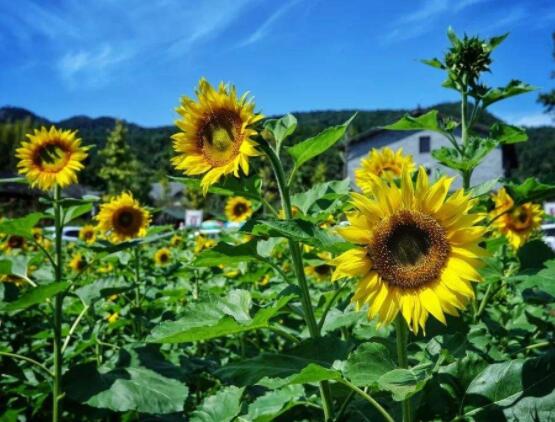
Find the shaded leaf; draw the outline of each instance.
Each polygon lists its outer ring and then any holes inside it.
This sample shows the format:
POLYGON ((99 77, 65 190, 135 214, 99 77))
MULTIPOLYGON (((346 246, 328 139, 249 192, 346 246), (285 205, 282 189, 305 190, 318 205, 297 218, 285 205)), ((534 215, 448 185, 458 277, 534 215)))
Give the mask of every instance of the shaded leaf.
POLYGON ((228 422, 234 419, 239 413, 241 409, 241 398, 244 388, 240 388, 232 386, 229 386, 224 388, 214 395, 205 398, 201 405, 192 413, 190 421, 193 422, 228 422))
POLYGON ((52 283, 32 288, 28 290, 15 301, 6 303, 0 303, 0 312, 14 312, 23 310, 37 304, 43 303, 49 298, 65 290, 70 284, 66 282, 61 282, 57 283, 52 283))
POLYGON ((396 368, 396 364, 388 348, 380 343, 369 342, 361 345, 349 356, 344 369, 345 376, 354 384, 358 386, 369 386, 376 387, 378 384, 378 379, 386 373, 396 368))

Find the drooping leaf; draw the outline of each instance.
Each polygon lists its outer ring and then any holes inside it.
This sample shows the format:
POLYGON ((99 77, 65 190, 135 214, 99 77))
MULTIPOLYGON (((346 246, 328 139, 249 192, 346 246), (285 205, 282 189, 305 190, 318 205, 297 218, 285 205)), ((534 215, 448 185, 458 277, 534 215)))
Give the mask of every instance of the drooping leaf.
POLYGON ((70 285, 66 282, 59 282, 57 283, 52 283, 31 288, 28 290, 16 300, 12 302, 6 302, 0 303, 0 312, 15 312, 23 310, 37 304, 44 303, 49 298, 65 290, 70 285))
POLYGON ((0 233, 8 235, 15 235, 23 237, 29 239, 33 237, 32 229, 41 219, 45 217, 43 213, 32 213, 20 218, 8 219, 0 222, 0 233))
POLYGON ((490 129, 489 137, 496 140, 502 144, 510 144, 528 141, 528 137, 525 130, 523 128, 498 122, 493 124, 490 129))
POLYGON ((370 343, 364 343, 355 350, 349 357, 346 363, 344 370, 345 375, 354 384, 358 386, 364 386, 377 387, 379 378, 386 373, 396 368, 396 364, 388 348, 381 343, 368 342, 370 343))
POLYGON ((343 124, 328 128, 322 132, 315 136, 297 144, 287 149, 287 151, 294 161, 293 173, 305 163, 315 157, 325 152, 343 138, 349 125, 356 116, 356 113, 343 124))
POLYGON ((482 97, 483 106, 484 108, 498 101, 517 95, 529 92, 536 90, 536 87, 530 85, 522 82, 518 80, 511 80, 506 86, 497 88, 493 88, 486 92, 482 97))
POLYGON ((238 415, 241 409, 241 398, 244 388, 240 388, 233 386, 229 386, 224 388, 215 394, 206 398, 196 410, 192 413, 190 421, 193 422, 230 422, 238 415))
POLYGON ((383 129, 392 130, 411 130, 409 131, 418 130, 429 130, 437 132, 443 132, 439 124, 438 117, 438 110, 431 110, 431 111, 416 117, 407 114, 396 122, 389 125, 383 126, 383 129))

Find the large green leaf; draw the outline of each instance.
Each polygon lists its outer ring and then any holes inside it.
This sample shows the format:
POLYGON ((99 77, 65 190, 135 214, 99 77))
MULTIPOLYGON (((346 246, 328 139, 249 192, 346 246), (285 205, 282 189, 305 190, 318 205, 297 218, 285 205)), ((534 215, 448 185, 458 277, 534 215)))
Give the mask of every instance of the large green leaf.
POLYGON ((350 355, 346 363, 344 370, 345 375, 354 384, 358 386, 367 386, 376 387, 378 384, 378 379, 386 373, 396 368, 396 364, 389 350, 384 344, 369 342, 361 345, 350 355))
POLYGON ((533 91, 537 88, 530 85, 517 80, 511 80, 505 87, 493 88, 488 91, 482 96, 483 106, 484 108, 498 101, 517 95, 533 91))
POLYGON ((32 238, 33 235, 32 230, 35 225, 43 218, 44 218, 44 214, 40 213, 32 213, 20 218, 8 219, 0 222, 0 233, 10 235, 14 235, 21 236, 27 238, 32 238))
POLYGON ((109 278, 101 279, 81 287, 75 290, 75 293, 84 303, 88 305, 101 298, 105 298, 115 294, 119 294, 132 288, 132 286, 120 278, 111 277, 109 278))
POLYGON ((274 305, 261 309, 251 318, 246 318, 244 304, 238 304, 237 301, 244 301, 246 297, 238 295, 234 306, 229 306, 230 296, 225 300, 191 305, 179 314, 184 316, 176 321, 166 321, 156 326, 147 339, 150 343, 179 343, 210 339, 269 327, 271 318, 275 316, 294 296, 282 296, 274 305))
POLYGON ((282 117, 278 119, 270 119, 265 121, 264 126, 264 131, 269 131, 276 143, 276 149, 278 153, 284 140, 294 132, 297 126, 297 119, 291 114, 287 114, 282 117))
POLYGON ((28 260, 27 256, 17 255, 15 256, 4 256, 0 261, 0 274, 13 275, 23 277, 27 276, 28 260))
POLYGON ((248 412, 249 413, 243 418, 254 422, 270 422, 294 406, 299 399, 304 395, 304 388, 300 385, 291 385, 283 388, 267 392, 265 395, 257 398, 254 402, 249 405, 248 412))
POLYGON ((190 421, 193 422, 230 422, 238 415, 241 409, 241 398, 244 388, 240 388, 232 386, 229 386, 224 388, 214 395, 207 397, 197 409, 192 413, 190 421))
POLYGON ((52 283, 31 288, 16 300, 12 302, 7 302, 0 303, 0 312, 14 312, 23 310, 37 304, 43 303, 49 298, 65 290, 70 285, 66 282, 60 282, 56 283, 52 283))
POLYGON ((198 254, 192 263, 193 266, 200 267, 211 267, 215 266, 235 264, 239 262, 247 262, 262 258, 257 253, 257 240, 251 240, 251 241, 238 245, 221 242, 215 246, 198 254))
POLYGON ((493 124, 490 129, 489 137, 496 140, 502 144, 510 144, 528 141, 528 137, 525 130, 523 128, 498 122, 493 124))
POLYGON ((287 149, 287 151, 294 161, 293 173, 306 162, 319 155, 325 152, 343 138, 349 125, 356 116, 356 113, 343 124, 325 129, 324 131, 315 136, 297 144, 287 149))
POLYGON ((506 188, 511 197, 514 199, 516 206, 527 202, 540 202, 555 196, 555 185, 542 183, 534 178, 528 178, 520 184, 510 181, 506 182, 506 188))
POLYGON ((378 384, 380 388, 391 392, 394 400, 401 401, 412 396, 422 390, 431 377, 429 371, 431 364, 426 363, 407 369, 400 368, 392 370, 382 375, 378 380, 378 384))
POLYGON ((555 259, 550 260, 545 262, 544 263, 545 268, 540 271, 534 275, 524 276, 522 282, 517 286, 521 289, 538 289, 546 293, 555 298, 555 259))
POLYGON ((310 209, 314 207, 316 212, 322 212, 330 209, 337 200, 341 198, 345 198, 350 189, 350 182, 348 178, 341 181, 331 181, 315 185, 310 189, 302 193, 291 196, 291 203, 305 214, 308 214, 310 209))
POLYGON ((65 225, 79 217, 85 214, 90 212, 92 209, 92 203, 86 203, 84 204, 74 205, 64 209, 63 218, 63 224, 65 225))
POLYGON ((170 363, 159 359, 153 360, 152 355, 145 359, 144 352, 138 353, 132 350, 121 350, 118 362, 112 367, 108 364, 97 368, 95 363, 89 363, 73 366, 64 377, 64 388, 69 397, 79 402, 94 407, 121 412, 132 411, 154 414, 164 414, 182 411, 188 394, 188 388, 184 383, 172 377, 165 376, 159 373, 159 369, 170 363))
POLYGON ((491 364, 475 378, 467 388, 464 402, 465 416, 473 417, 483 420, 541 421, 552 419, 555 406, 555 353, 552 351, 539 358, 514 360, 506 362, 491 364))
POLYGON ((443 132, 439 124, 438 117, 438 110, 432 110, 424 114, 416 117, 411 116, 407 114, 396 122, 389 125, 383 126, 383 129, 392 130, 402 130, 400 131, 409 130, 429 130, 438 132, 442 133, 443 132))

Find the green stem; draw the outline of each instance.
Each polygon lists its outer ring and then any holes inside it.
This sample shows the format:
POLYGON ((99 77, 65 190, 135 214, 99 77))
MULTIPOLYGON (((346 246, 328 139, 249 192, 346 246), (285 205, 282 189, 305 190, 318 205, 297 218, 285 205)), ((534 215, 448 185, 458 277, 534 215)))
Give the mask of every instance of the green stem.
POLYGON ((134 261, 135 266, 134 271, 135 281, 134 279, 135 291, 135 306, 137 314, 136 335, 139 338, 142 334, 142 319, 141 308, 140 285, 140 254, 139 247, 134 247, 134 261))
MULTIPOLYGON (((408 368, 408 356, 407 352, 408 336, 408 332, 406 323, 401 315, 399 314, 396 319, 395 323, 396 341, 398 364, 400 368, 408 368)), ((412 422, 411 398, 408 398, 402 401, 402 412, 403 422, 412 422)))
POLYGON ((466 86, 461 93, 462 98, 461 101, 461 135, 463 146, 466 148, 468 140, 468 136, 467 115, 467 108, 468 106, 467 101, 468 101, 466 92, 466 86))
MULTIPOLYGON (((54 336, 53 345, 54 373, 52 388, 52 422, 58 422, 61 414, 61 407, 60 403, 62 387, 61 384, 62 367, 63 363, 61 336, 63 293, 58 293, 55 297, 53 317, 53 332, 54 336)), ((63 224, 61 216, 61 189, 57 184, 54 189, 55 250, 55 258, 56 262, 55 269, 55 277, 57 282, 61 282, 63 278, 62 234, 63 224)))
POLYGON ((344 283, 340 288, 336 290, 336 291, 328 303, 327 303, 321 316, 318 325, 318 329, 320 333, 324 324, 327 314, 346 285, 344 283))
MULTIPOLYGON (((305 321, 311 337, 316 338, 320 337, 320 331, 317 324, 310 298, 310 294, 307 281, 305 276, 301 250, 298 242, 289 239, 289 245, 293 263, 294 271, 298 281, 301 292, 301 300, 303 307, 305 321)), ((286 220, 291 220, 293 217, 291 204, 288 187, 285 176, 284 171, 279 158, 272 149, 266 142, 262 141, 260 144, 261 148, 268 157, 276 178, 277 183, 286 220)), ((331 393, 328 382, 323 381, 319 384, 322 401, 325 421, 331 420, 333 411, 332 404, 331 393)))
POLYGON ((19 354, 7 352, 4 352, 0 351, 0 356, 5 356, 25 361, 33 364, 41 369, 45 372, 51 377, 54 377, 54 375, 48 368, 37 361, 33 359, 19 354))
POLYGON ((294 336, 282 329, 274 326, 269 326, 268 328, 275 333, 294 343, 300 343, 300 340, 294 336))
POLYGON ((260 198, 262 203, 273 215, 277 217, 279 215, 275 208, 264 198, 262 197, 260 198))
POLYGON ((373 398, 368 394, 359 388, 355 385, 346 380, 343 379, 338 381, 339 382, 346 386, 369 402, 373 406, 374 406, 379 413, 383 416, 386 421, 391 422, 395 422, 391 415, 373 398))
POLYGON ((487 288, 479 307, 475 315, 475 320, 479 319, 482 314, 484 310, 490 295, 492 289, 493 283, 490 283, 487 288))
POLYGON ((61 349, 62 353, 64 352, 69 344, 69 342, 79 323, 88 310, 89 309, 89 305, 84 305, 83 309, 76 319, 72 325, 66 338, 63 344, 61 349))

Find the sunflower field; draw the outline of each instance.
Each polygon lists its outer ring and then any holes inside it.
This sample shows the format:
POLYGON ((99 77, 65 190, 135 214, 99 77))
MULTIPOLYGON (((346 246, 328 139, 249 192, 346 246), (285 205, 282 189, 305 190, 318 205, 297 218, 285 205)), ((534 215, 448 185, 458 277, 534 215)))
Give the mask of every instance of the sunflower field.
POLYGON ((433 157, 458 175, 430 174, 401 151, 373 149, 355 173, 355 180, 329 180, 293 193, 291 181, 302 166, 315 166, 319 155, 341 143, 353 118, 288 148, 283 143, 296 130, 297 122, 291 113, 278 119, 264 119, 249 96, 238 94, 233 86, 200 80, 194 96, 181 98, 173 141, 175 181, 225 199, 224 215, 237 226, 210 237, 193 228, 177 229, 151 224, 157 210, 143 206, 129 191, 109 197, 69 198, 63 189, 77 182, 90 149, 76 132, 41 127, 28 134, 17 150, 19 181, 42 191, 38 212, 0 221, 2 252, 0 260, 0 421, 179 421, 210 422, 239 421, 547 421, 555 419, 555 355, 554 338, 555 254, 541 239, 542 201, 555 195, 555 187, 532 180, 505 179, 474 185, 473 171, 496 147, 528 140, 524 129, 497 122, 485 134, 475 129, 477 117, 492 104, 535 89, 518 80, 501 87, 487 87, 480 76, 490 70, 492 52, 506 36, 486 40, 449 33, 450 46, 443 58, 423 61, 447 76, 443 86, 460 94, 460 116, 456 119, 440 118, 436 110, 416 116, 408 115, 384 128, 399 131, 431 130, 448 138, 450 145, 433 151, 433 157), (268 163, 280 197, 268 201, 262 179, 251 170, 258 160, 268 163), (79 240, 66 240, 63 227, 80 224, 79 240))

